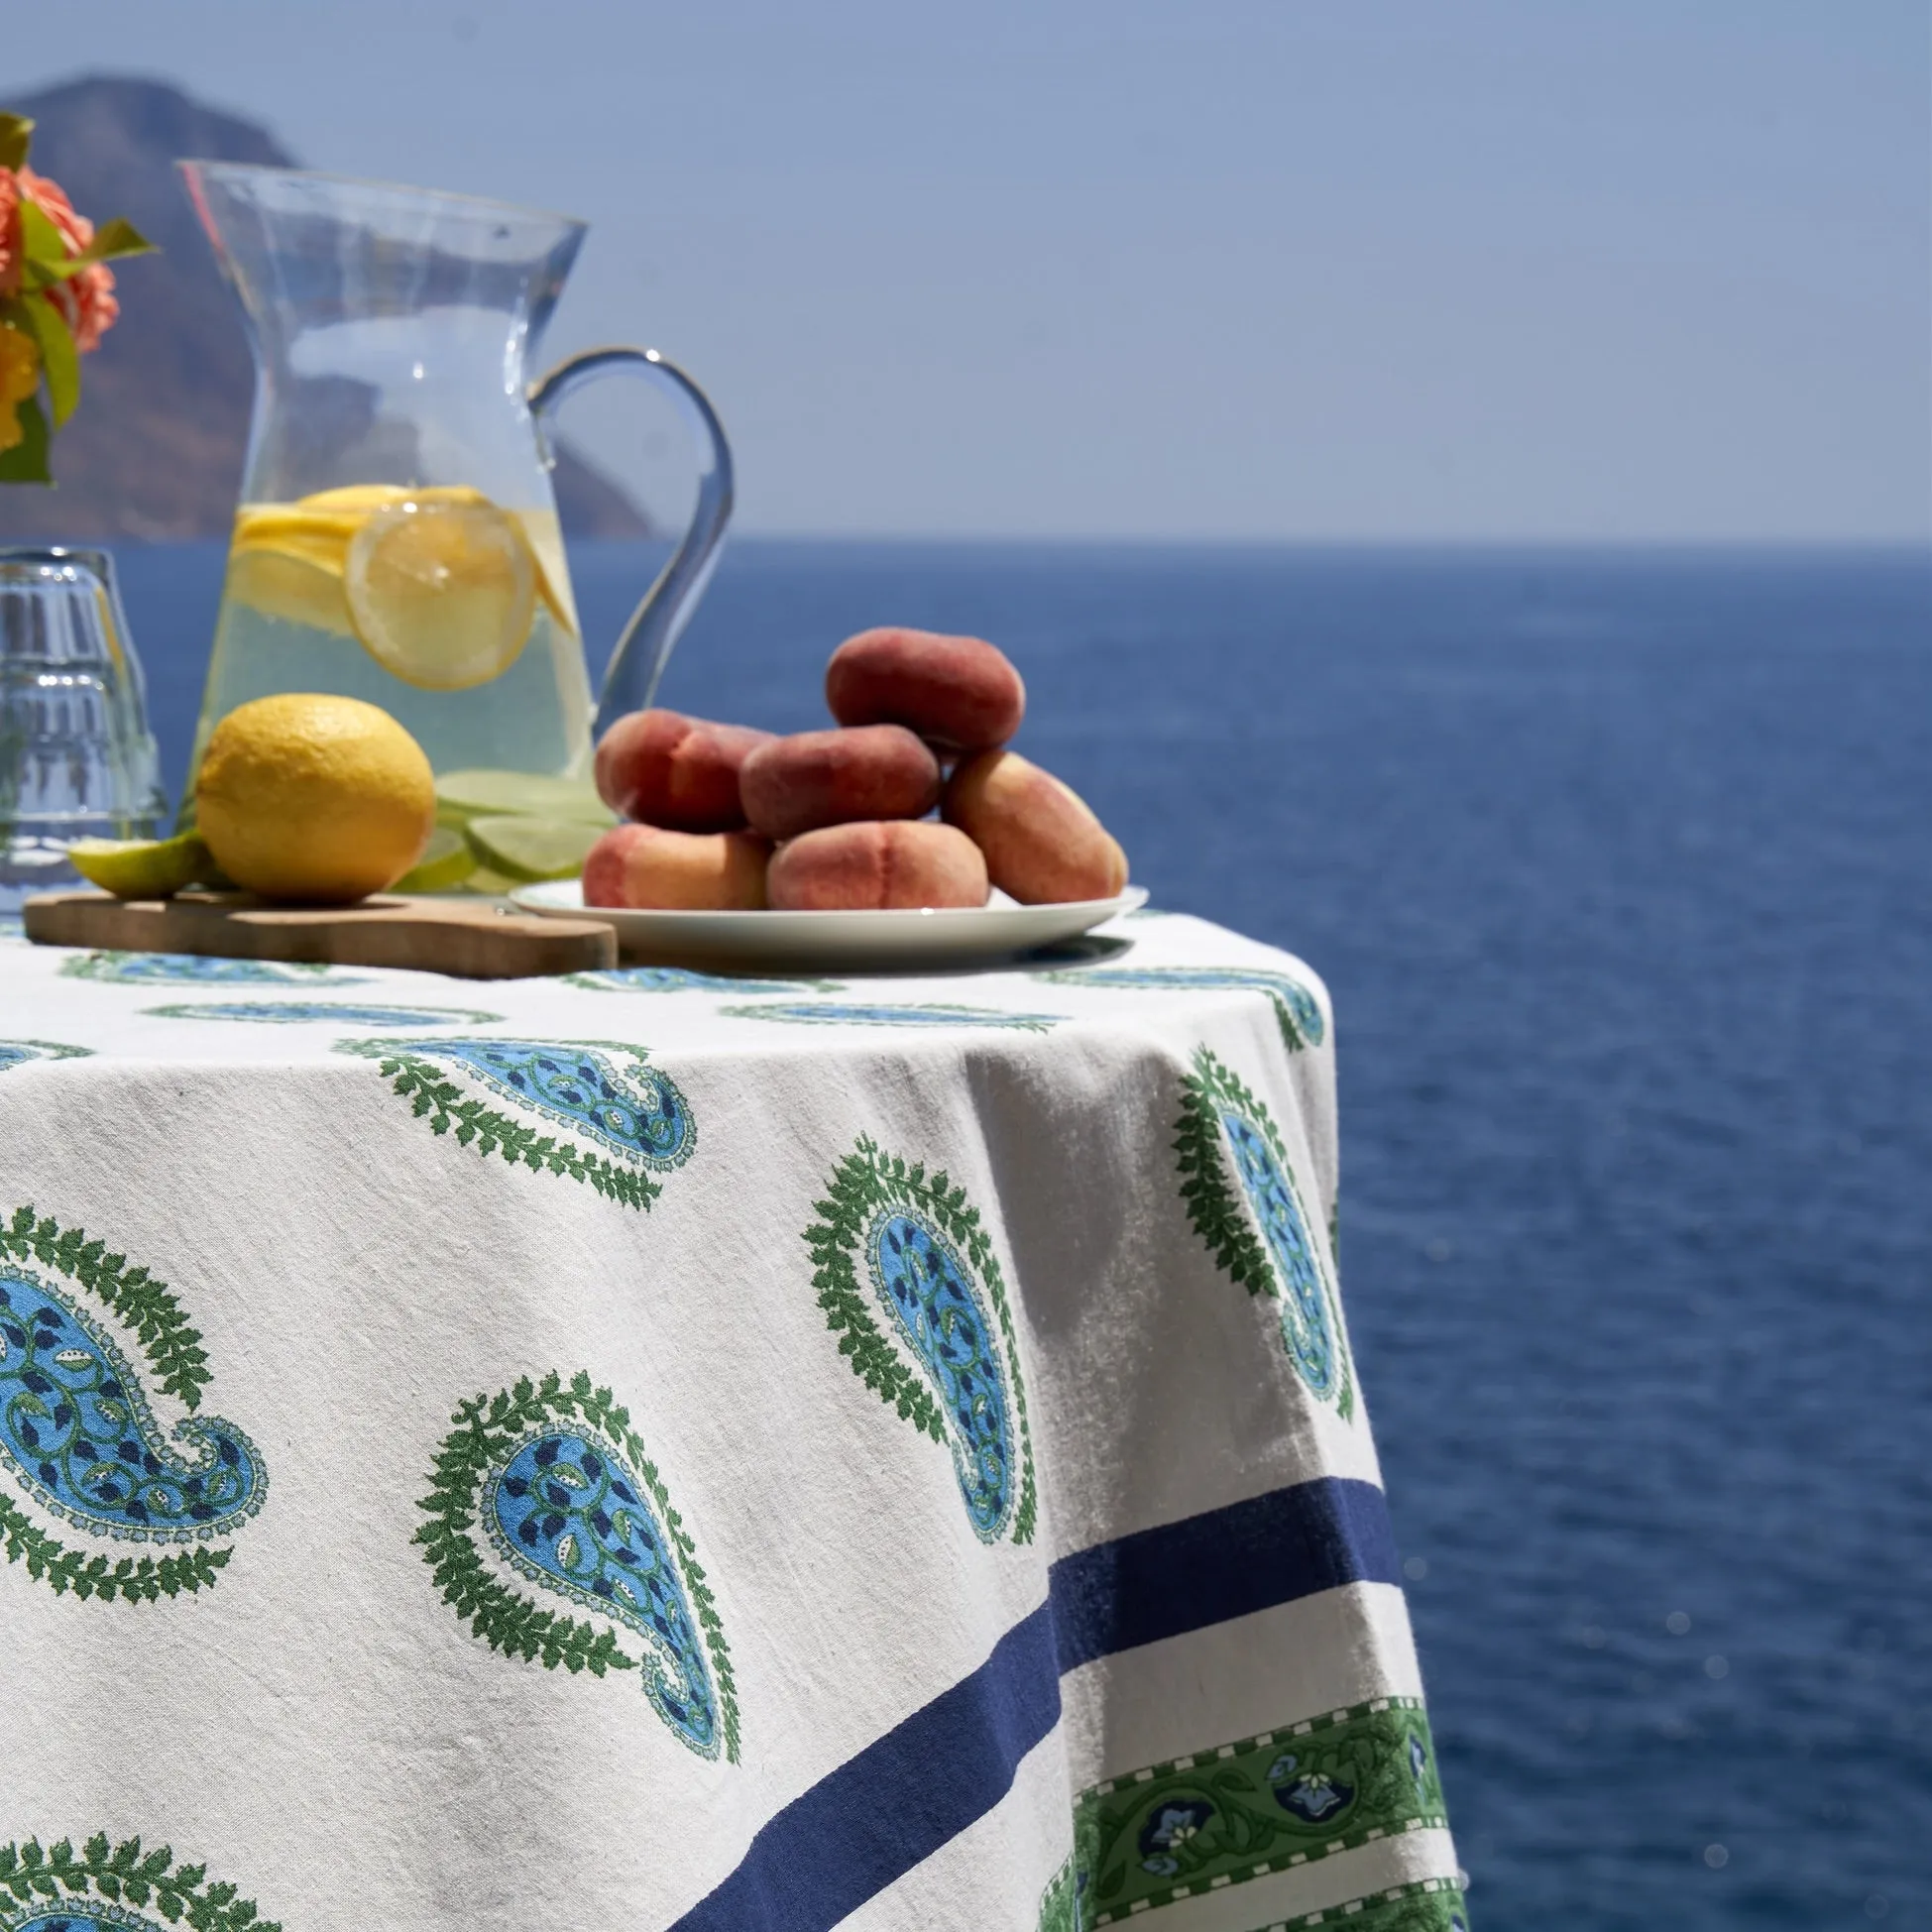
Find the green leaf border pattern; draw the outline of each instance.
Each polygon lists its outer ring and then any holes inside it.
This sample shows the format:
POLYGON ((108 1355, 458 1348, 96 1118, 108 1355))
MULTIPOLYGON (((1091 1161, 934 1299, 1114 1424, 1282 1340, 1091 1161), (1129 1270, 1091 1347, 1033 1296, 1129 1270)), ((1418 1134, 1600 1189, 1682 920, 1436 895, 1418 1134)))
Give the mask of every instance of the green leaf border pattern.
MULTIPOLYGON (((1203 1045, 1194 1052, 1192 1071, 1183 1077, 1181 1111, 1175 1125, 1174 1149, 1183 1180, 1181 1193, 1194 1230, 1211 1250, 1218 1267, 1252 1295, 1279 1300, 1283 1292, 1276 1268, 1232 1179, 1219 1112, 1223 1104, 1242 1113, 1261 1130, 1302 1210, 1302 1219, 1311 1237, 1317 1224, 1302 1202, 1284 1141, 1270 1110, 1219 1058, 1203 1045)), ((1334 1330, 1341 1380, 1335 1398, 1338 1415, 1345 1421, 1353 1417, 1355 1402, 1352 1358, 1332 1272, 1316 1251, 1315 1262, 1334 1330)))
POLYGON ((1284 1873, 1380 1840, 1448 1825, 1423 1700, 1393 1694, 1105 1779, 1079 1794, 1076 1803, 1077 1862, 1083 1881, 1084 1924, 1091 1929, 1121 1924, 1154 1907, 1284 1873), (1328 1813, 1289 1808, 1278 1796, 1297 1782, 1330 1801, 1328 1813), (1152 1864, 1139 1863, 1148 1850, 1144 1832, 1156 1816, 1178 1827, 1152 1864))
POLYGON ((184 1922, 199 1932, 283 1932, 279 1922, 262 1919, 254 1901, 238 1897, 234 1883, 206 1883, 206 1865, 176 1865, 171 1848, 164 1846, 145 1853, 139 1836, 112 1848, 106 1833, 88 1839, 77 1855, 66 1838, 46 1849, 35 1839, 0 1846, 0 1928, 18 1925, 53 1901, 93 1896, 117 1906, 155 1907, 169 1923, 184 1922))
POLYGON ((431 1491, 417 1506, 431 1519, 414 1533, 443 1598, 493 1649, 576 1674, 586 1669, 601 1679, 610 1669, 640 1669, 640 1660, 622 1649, 612 1630, 537 1604, 501 1584, 489 1570, 470 1529, 481 1513, 480 1485, 495 1456, 511 1451, 529 1432, 576 1420, 600 1431, 624 1450, 650 1492, 666 1534, 675 1544, 718 1687, 728 1762, 739 1762, 739 1717, 730 1653, 722 1623, 694 1545, 646 1449, 609 1389, 594 1388, 590 1374, 579 1370, 566 1385, 555 1371, 536 1382, 521 1377, 511 1389, 460 1403, 433 1466, 431 1491))
MULTIPOLYGON (((159 1386, 195 1414, 210 1376, 200 1338, 167 1286, 77 1229, 65 1230, 25 1204, 0 1226, 0 1257, 23 1265, 34 1260, 82 1285, 135 1333, 159 1386)), ((0 1495, 0 1540, 9 1563, 25 1560, 30 1576, 48 1581, 57 1595, 71 1590, 79 1599, 152 1601, 212 1587, 233 1549, 197 1547, 162 1557, 110 1558, 71 1549, 45 1532, 7 1498, 0 1495)))
MULTIPOLYGON (((394 1093, 410 1100, 415 1117, 426 1117, 433 1134, 451 1134, 460 1146, 474 1146, 483 1159, 496 1152, 510 1165, 566 1176, 592 1187, 599 1194, 644 1212, 663 1191, 649 1174, 581 1150, 554 1135, 540 1134, 465 1090, 437 1064, 389 1039, 337 1040, 335 1051, 378 1061, 380 1074, 391 1080, 394 1093)), ((643 1059, 640 1048, 611 1042, 559 1041, 553 1044, 614 1051, 643 1059)), ((697 1129, 694 1116, 684 1158, 695 1150, 697 1129)), ((653 1078, 669 1079, 653 1069, 653 1078)))
POLYGON ((1036 1932, 1082 1932, 1079 1907, 1079 1894, 1074 1860, 1071 1854, 1055 1874, 1041 1894, 1036 1932))
POLYGON ((993 1246, 964 1190, 953 1186, 944 1170, 928 1175, 925 1165, 883 1154, 871 1137, 862 1135, 834 1172, 826 1199, 813 1203, 820 1218, 804 1232, 815 1263, 813 1280, 821 1307, 855 1374, 904 1420, 944 1446, 947 1434, 937 1400, 880 1329, 860 1288, 854 1257, 862 1246, 870 1216, 891 1200, 916 1202, 966 1252, 985 1284, 999 1323, 1018 1426, 1022 1478, 1010 1534, 1017 1545, 1031 1541, 1037 1522, 1037 1487, 1023 1376, 1005 1283, 993 1246))

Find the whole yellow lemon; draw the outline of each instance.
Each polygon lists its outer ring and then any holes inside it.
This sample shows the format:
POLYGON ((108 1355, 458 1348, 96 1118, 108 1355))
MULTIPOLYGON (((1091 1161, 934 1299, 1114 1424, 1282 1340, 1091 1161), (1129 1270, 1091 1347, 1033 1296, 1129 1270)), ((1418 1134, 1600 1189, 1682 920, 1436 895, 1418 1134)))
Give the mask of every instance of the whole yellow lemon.
POLYGON ((269 898, 344 904, 389 887, 415 863, 428 842, 436 820, 433 773, 422 748, 395 719, 375 705, 339 696, 285 693, 243 704, 220 721, 208 740, 195 784, 197 829, 222 870, 240 886, 269 898))

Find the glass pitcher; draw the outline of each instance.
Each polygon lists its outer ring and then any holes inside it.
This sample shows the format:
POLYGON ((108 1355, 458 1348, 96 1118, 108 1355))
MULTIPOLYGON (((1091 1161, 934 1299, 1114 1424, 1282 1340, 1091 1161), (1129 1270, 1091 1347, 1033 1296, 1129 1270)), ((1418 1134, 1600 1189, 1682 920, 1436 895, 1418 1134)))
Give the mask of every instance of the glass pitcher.
POLYGON ((653 351, 616 347, 573 356, 532 385, 525 373, 586 231, 582 222, 470 197, 256 166, 183 162, 185 187, 246 313, 258 375, 250 441, 191 768, 220 717, 255 697, 295 690, 346 695, 381 705, 419 740, 438 774, 479 769, 587 780, 594 730, 649 701, 666 658, 706 584, 732 509, 732 458, 717 415, 696 384, 653 351), (550 479, 544 417, 576 388, 608 372, 639 375, 670 392, 698 442, 701 482, 690 527, 618 642, 595 714, 550 479))

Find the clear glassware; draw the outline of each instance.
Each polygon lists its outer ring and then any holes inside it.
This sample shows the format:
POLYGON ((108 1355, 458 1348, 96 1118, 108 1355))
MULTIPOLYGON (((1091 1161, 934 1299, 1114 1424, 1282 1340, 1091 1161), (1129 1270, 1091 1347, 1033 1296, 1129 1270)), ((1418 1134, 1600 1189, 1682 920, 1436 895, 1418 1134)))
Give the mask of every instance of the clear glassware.
POLYGON ((0 911, 14 912, 31 893, 80 883, 65 855, 68 844, 83 837, 132 838, 152 836, 166 811, 155 741, 148 728, 143 675, 133 647, 106 552, 60 547, 0 547, 0 911))
POLYGON ((669 391, 692 429, 699 449, 700 487, 690 528, 633 616, 612 658, 594 728, 649 700, 668 654, 706 584, 733 506, 731 453, 715 412, 695 383, 651 350, 605 348, 569 359, 532 385, 524 374, 583 239, 584 223, 470 197, 283 170, 194 161, 180 164, 187 191, 245 311, 258 371, 251 438, 191 769, 216 722, 240 703, 286 690, 337 693, 382 705, 420 740, 435 768, 588 776, 595 716, 551 482, 543 420, 566 396, 604 373, 632 374, 669 391))

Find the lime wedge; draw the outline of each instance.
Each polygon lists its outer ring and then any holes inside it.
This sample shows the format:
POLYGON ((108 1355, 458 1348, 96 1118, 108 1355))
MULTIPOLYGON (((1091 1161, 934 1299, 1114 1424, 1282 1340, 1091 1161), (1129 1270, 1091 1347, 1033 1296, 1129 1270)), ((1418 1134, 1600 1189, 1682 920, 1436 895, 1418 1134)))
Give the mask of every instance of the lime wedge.
POLYGON ((210 852, 197 833, 186 832, 163 841, 80 840, 67 847, 67 857, 84 878, 121 898, 168 897, 194 883, 217 875, 210 852))
POLYGON ((433 893, 451 890, 463 884, 477 867, 475 853, 460 830, 438 825, 417 863, 389 889, 403 893, 433 893))
POLYGON ((463 889, 470 893, 483 896, 503 897, 522 881, 502 874, 483 865, 478 865, 465 881, 463 889))
POLYGON ((438 818, 445 825, 465 826, 475 818, 503 816, 558 820, 605 829, 617 821, 588 782, 508 770, 481 768, 449 772, 436 779, 438 818))
POLYGON ((474 819, 467 829, 469 840, 486 866, 523 882, 569 878, 580 875, 586 856, 603 833, 597 826, 528 816, 493 816, 474 819))

